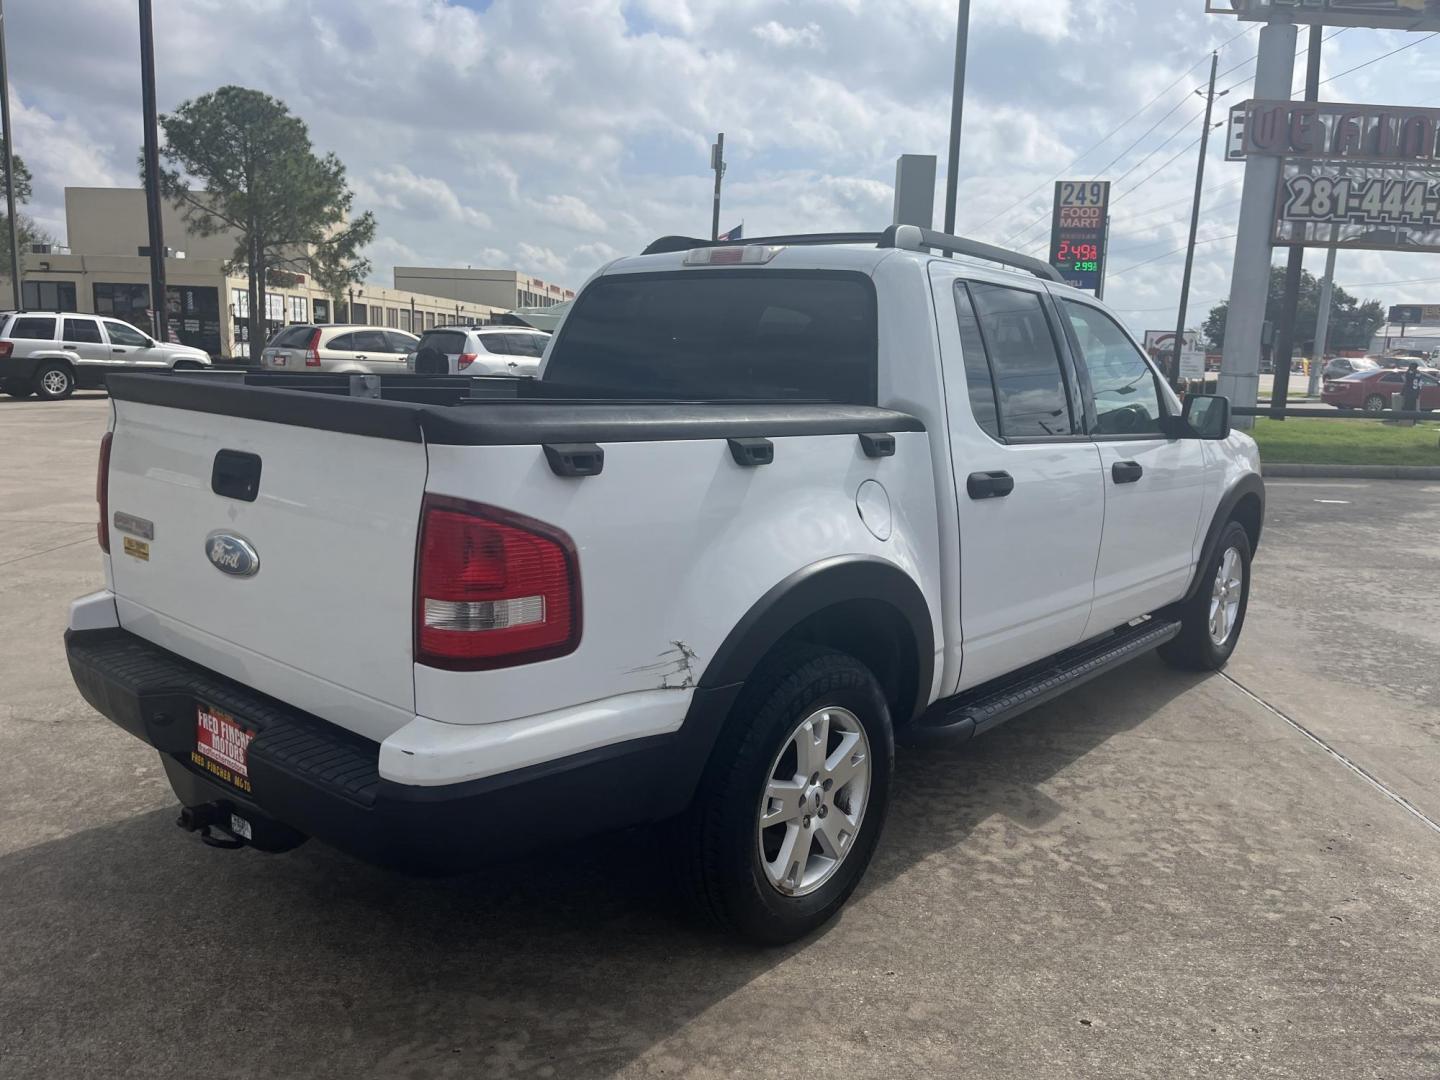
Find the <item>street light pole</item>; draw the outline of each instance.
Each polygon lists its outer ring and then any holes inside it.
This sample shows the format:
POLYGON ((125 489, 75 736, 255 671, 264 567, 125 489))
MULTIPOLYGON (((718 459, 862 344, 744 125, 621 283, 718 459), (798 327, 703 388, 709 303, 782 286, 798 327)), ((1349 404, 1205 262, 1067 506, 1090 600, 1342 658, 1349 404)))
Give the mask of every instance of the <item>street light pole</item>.
POLYGON ((19 251, 19 240, 14 187, 13 166, 15 155, 9 103, 8 66, 5 49, 5 34, 3 0, 0 0, 0 120, 6 157, 4 168, 14 307, 16 311, 24 311, 21 277, 22 273, 19 251))
POLYGON ((1200 146, 1188 242, 1180 295, 1176 335, 1174 342, 1174 357, 1170 375, 1172 385, 1178 386, 1180 381, 1180 358, 1185 339, 1187 315, 1199 221, 1201 209, 1208 142, 1212 119, 1218 64, 1218 50, 1212 54, 1212 60, 1200 146))
POLYGON ((724 132, 717 134, 717 140, 712 146, 711 166, 715 174, 712 215, 712 241, 718 241, 719 232, 721 196, 722 181, 726 166, 724 160, 724 132))
POLYGON ((952 106, 949 144, 944 232, 951 235, 955 235, 958 192, 958 175, 968 48, 968 36, 970 16, 970 0, 958 0, 957 34, 952 93, 952 106))
POLYGON ((157 339, 163 342, 168 341, 168 293, 166 285, 166 251, 164 243, 159 176, 158 130, 152 14, 152 0, 139 0, 142 94, 144 137, 143 149, 145 190, 149 237, 151 289, 151 305, 154 312, 153 330, 157 339))

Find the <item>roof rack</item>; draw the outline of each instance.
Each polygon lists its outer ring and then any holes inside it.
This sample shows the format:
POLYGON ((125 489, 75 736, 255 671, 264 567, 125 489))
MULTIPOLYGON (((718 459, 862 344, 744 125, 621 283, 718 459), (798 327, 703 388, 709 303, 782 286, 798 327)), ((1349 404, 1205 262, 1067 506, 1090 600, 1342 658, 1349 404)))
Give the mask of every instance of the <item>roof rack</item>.
POLYGON ((956 254, 1001 264, 1053 282, 1064 283, 1064 277, 1047 262, 993 245, 912 225, 891 225, 882 232, 846 232, 782 235, 714 241, 682 236, 664 236, 651 243, 642 253, 646 255, 685 251, 697 248, 725 246, 776 245, 796 246, 808 245, 873 244, 879 248, 895 248, 914 251, 940 250, 948 256, 956 254))

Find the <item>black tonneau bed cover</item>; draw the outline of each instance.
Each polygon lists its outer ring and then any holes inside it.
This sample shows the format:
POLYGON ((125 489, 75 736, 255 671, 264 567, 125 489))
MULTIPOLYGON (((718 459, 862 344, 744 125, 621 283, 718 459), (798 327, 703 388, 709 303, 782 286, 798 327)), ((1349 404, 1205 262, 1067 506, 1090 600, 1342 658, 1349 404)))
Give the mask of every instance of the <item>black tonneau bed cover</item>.
POLYGON ((624 400, 587 396, 583 388, 564 387, 529 379, 358 375, 277 375, 246 373, 116 374, 108 379, 109 394, 119 400, 402 441, 457 445, 525 445, 910 432, 925 430, 921 421, 913 416, 877 407, 813 402, 624 400))

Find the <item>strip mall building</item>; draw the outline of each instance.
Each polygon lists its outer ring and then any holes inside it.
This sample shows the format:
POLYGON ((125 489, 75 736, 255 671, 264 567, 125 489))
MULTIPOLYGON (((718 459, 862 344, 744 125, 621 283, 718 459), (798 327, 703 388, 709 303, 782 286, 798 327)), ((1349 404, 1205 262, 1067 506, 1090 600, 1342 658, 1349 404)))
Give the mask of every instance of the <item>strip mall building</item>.
MULTIPOLYGON (((293 323, 350 323, 379 325, 416 333, 438 325, 490 322, 517 307, 548 307, 574 298, 573 291, 517 270, 404 267, 395 270, 396 288, 367 283, 349 288, 341 298, 329 296, 302 275, 287 275, 287 285, 270 284, 265 295, 267 337, 293 323)), ((65 192, 68 247, 22 253, 22 295, 27 309, 91 312, 121 318, 152 334, 147 227, 143 191, 137 188, 67 188, 65 192)), ((234 250, 234 238, 228 234, 203 237, 188 229, 180 213, 167 204, 164 209, 164 233, 172 256, 166 259, 169 322, 179 340, 220 357, 248 355, 249 298, 247 278, 227 273, 224 264, 234 250)))

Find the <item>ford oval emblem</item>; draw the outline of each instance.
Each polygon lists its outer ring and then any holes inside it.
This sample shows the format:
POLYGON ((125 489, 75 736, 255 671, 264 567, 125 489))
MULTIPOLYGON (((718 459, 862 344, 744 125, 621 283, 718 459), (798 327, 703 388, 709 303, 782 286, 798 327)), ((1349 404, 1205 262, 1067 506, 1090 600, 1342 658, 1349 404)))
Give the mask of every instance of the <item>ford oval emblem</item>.
POLYGON ((209 533, 205 541, 206 555, 210 562, 223 573, 239 577, 254 576, 261 566, 259 556, 250 542, 241 536, 221 531, 209 533))

